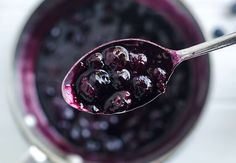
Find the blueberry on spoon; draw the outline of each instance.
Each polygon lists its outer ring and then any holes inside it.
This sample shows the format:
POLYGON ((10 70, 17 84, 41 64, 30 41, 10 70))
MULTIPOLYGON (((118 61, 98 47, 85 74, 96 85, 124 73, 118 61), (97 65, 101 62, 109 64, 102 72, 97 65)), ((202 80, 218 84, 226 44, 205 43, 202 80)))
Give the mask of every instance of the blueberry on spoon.
POLYGON ((223 36, 208 42, 203 43, 192 47, 177 51, 165 48, 159 45, 149 41, 141 39, 125 39, 113 41, 100 46, 87 53, 74 64, 67 74, 62 84, 62 93, 64 98, 67 103, 76 109, 90 113, 101 114, 114 114, 123 113, 134 109, 139 108, 153 100, 163 93, 164 93, 169 79, 177 66, 182 62, 186 60, 200 56, 208 52, 222 48, 236 43, 236 33, 234 33, 229 35, 223 36))

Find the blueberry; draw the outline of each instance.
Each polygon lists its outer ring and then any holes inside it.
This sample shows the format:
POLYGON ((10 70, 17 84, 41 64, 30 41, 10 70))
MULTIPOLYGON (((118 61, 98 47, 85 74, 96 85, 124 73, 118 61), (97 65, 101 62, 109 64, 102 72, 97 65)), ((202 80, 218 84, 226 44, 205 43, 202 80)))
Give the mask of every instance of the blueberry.
POLYGON ((51 101, 51 102, 53 106, 58 108, 60 109, 54 110, 53 111, 59 112, 63 110, 64 110, 64 108, 60 106, 65 106, 65 103, 62 101, 61 100, 59 97, 54 97, 51 101))
POLYGON ((236 3, 234 3, 231 7, 231 12, 232 14, 236 15, 236 3))
POLYGON ((224 31, 220 28, 216 28, 213 32, 213 36, 216 38, 224 35, 224 31))
MULTIPOLYGON (((100 69, 89 73, 90 72, 86 72, 83 74, 81 76, 77 81, 77 94, 83 97, 85 101, 91 102, 97 99, 102 89, 107 88, 105 87, 111 83, 109 75, 106 71, 100 69)), ((96 111, 95 109, 94 111, 96 111)))
POLYGON ((84 41, 85 43, 85 38, 82 32, 80 31, 82 30, 75 29, 71 29, 69 30, 68 30, 65 36, 65 40, 69 42, 74 43, 77 45, 83 45, 84 41))
POLYGON ((85 128, 81 130, 81 136, 85 139, 89 138, 90 136, 91 138, 91 131, 89 129, 85 128))
POLYGON ((131 36, 132 32, 132 28, 133 29, 131 24, 125 23, 126 24, 122 24, 120 27, 120 37, 123 38, 128 37, 126 36, 131 36))
POLYGON ((131 64, 130 62, 131 67, 134 71, 141 72, 145 70, 147 63, 147 59, 146 55, 145 55, 141 53, 140 54, 130 53, 130 58, 131 64))
POLYGON ((158 67, 153 70, 153 75, 156 81, 162 81, 162 82, 166 81, 167 78, 166 71, 165 71, 162 69, 158 67))
POLYGON ((139 117, 138 116, 134 116, 130 118, 129 118, 126 123, 128 123, 125 125, 129 128, 132 128, 136 126, 139 121, 139 117))
POLYGON ((84 21, 85 18, 82 13, 81 15, 81 12, 76 12, 76 13, 72 15, 71 20, 72 22, 81 23, 84 21))
POLYGON ((127 91, 119 91, 121 92, 117 92, 112 95, 105 103, 104 108, 105 112, 112 112, 110 113, 114 112, 119 111, 124 111, 129 108, 129 107, 131 104, 131 100, 130 93, 127 91))
POLYGON ((119 122, 119 118, 115 115, 111 115, 113 116, 110 116, 109 120, 111 124, 117 124, 119 122))
POLYGON ((164 93, 166 89, 166 84, 167 83, 160 81, 156 83, 156 85, 158 93, 164 93))
POLYGON ((124 132, 123 134, 122 132, 122 139, 125 143, 129 143, 132 139, 135 139, 136 135, 134 130, 129 129, 129 130, 124 132))
POLYGON ((81 129, 78 125, 74 125, 71 130, 70 132, 70 136, 73 140, 78 141, 81 139, 81 129))
POLYGON ((123 146, 123 143, 120 139, 116 138, 112 138, 108 140, 105 142, 105 146, 109 152, 110 150, 111 152, 120 150, 123 146))
POLYGON ((80 126, 85 128, 89 126, 89 121, 84 117, 80 117, 79 120, 79 124, 80 126))
POLYGON ((116 70, 120 70, 124 68, 127 63, 128 61, 129 63, 129 54, 127 50, 123 47, 119 46, 114 46, 116 47, 111 47, 104 50, 103 52, 105 65, 106 65, 111 69, 116 70))
POLYGON ((64 120, 59 120, 56 125, 58 128, 64 131, 68 132, 68 129, 69 131, 72 125, 71 122, 64 120))
POLYGON ((56 97, 51 100, 54 107, 55 108, 57 108, 53 110, 55 111, 54 114, 56 119, 60 120, 73 121, 76 115, 74 109, 68 106, 65 102, 60 99, 62 98, 56 97))
POLYGON ((101 149, 101 145, 98 141, 92 140, 87 140, 85 143, 85 148, 89 151, 99 151, 100 147, 101 149))
POLYGON ((95 87, 94 84, 90 82, 88 76, 82 76, 81 79, 79 78, 76 83, 77 83, 76 85, 77 87, 76 92, 77 90, 77 95, 82 96, 83 99, 89 102, 91 102, 95 100, 96 98, 97 100, 98 95, 95 87))
POLYGON ((149 115, 149 118, 152 120, 157 120, 161 118, 162 118, 163 115, 161 111, 156 109, 152 109, 152 110, 149 115))
POLYGON ((185 107, 185 101, 179 100, 178 99, 175 103, 176 108, 181 110, 181 109, 185 107))
POLYGON ((53 41, 49 41, 44 44, 44 49, 46 53, 51 53, 55 52, 56 48, 57 48, 57 44, 53 41))
POLYGON ((99 124, 99 128, 102 130, 107 130, 109 126, 109 123, 107 121, 103 120, 104 121, 100 121, 99 124))
POLYGON ((151 67, 148 71, 148 72, 153 78, 154 79, 156 83, 156 87, 157 87, 159 93, 163 93, 165 91, 166 87, 167 75, 166 71, 159 67, 152 69, 151 67))
POLYGON ((90 68, 99 69, 103 67, 104 65, 103 61, 103 57, 101 53, 95 53, 95 54, 90 56, 86 61, 86 63, 90 68))
POLYGON ((51 86, 47 86, 45 89, 45 94, 46 96, 51 98, 56 96, 57 93, 55 88, 51 86))
POLYGON ((69 107, 62 109, 65 111, 62 111, 62 118, 66 120, 74 120, 75 116, 75 114, 74 109, 73 109, 69 107))
POLYGON ((74 33, 74 37, 73 40, 75 43, 75 44, 80 46, 84 44, 85 40, 85 36, 83 34, 80 30, 78 30, 74 33))
POLYGON ((94 83, 97 87, 101 87, 104 86, 109 85, 111 81, 110 78, 109 74, 104 70, 98 69, 100 70, 95 70, 90 76, 90 82, 94 83))
POLYGON ((138 135, 139 141, 143 142, 144 141, 150 139, 152 136, 152 132, 151 131, 153 130, 148 130, 146 126, 144 127, 140 127, 138 135))
POLYGON ((61 35, 61 29, 59 27, 55 27, 51 29, 50 34, 51 37, 56 39, 57 38, 61 35))
POLYGON ((151 33, 151 32, 155 31, 156 26, 154 21, 149 19, 148 21, 147 19, 144 25, 144 29, 147 33, 151 33))
POLYGON ((130 73, 127 69, 123 69, 120 71, 115 71, 117 72, 113 73, 112 80, 112 85, 115 89, 119 90, 119 89, 123 88, 128 85, 128 81, 130 80, 130 73))
POLYGON ((93 128, 97 130, 104 130, 104 131, 108 129, 109 125, 109 123, 107 121, 103 120, 101 121, 97 121, 93 123, 93 128))
POLYGON ((141 100, 141 98, 149 95, 152 91, 153 86, 152 85, 152 81, 146 76, 137 76, 139 77, 134 77, 132 81, 133 90, 134 92, 133 91, 135 98, 138 98, 136 99, 141 100))

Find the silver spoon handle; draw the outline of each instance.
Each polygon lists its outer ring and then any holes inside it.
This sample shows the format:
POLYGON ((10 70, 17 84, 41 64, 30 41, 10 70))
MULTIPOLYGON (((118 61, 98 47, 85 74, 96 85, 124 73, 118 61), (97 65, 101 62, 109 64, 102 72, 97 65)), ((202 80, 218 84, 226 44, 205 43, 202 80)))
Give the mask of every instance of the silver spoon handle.
POLYGON ((197 45, 184 49, 176 51, 177 55, 179 55, 182 61, 197 57, 212 51, 226 47, 236 43, 236 33, 233 33, 231 34, 219 37, 210 41, 207 41, 203 43, 197 45))

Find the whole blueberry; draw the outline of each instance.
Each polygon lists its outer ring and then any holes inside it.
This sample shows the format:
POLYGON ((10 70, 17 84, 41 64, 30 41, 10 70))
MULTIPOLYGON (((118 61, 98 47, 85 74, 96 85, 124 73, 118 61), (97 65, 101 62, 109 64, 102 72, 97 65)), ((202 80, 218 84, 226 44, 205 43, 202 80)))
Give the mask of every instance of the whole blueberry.
POLYGON ((74 125, 71 129, 69 134, 70 138, 77 142, 80 141, 81 137, 81 127, 77 125, 74 125))
POLYGON ((129 84, 128 81, 129 83, 130 77, 130 72, 126 69, 122 69, 121 71, 117 71, 113 73, 112 80, 112 86, 116 89, 118 90, 119 89, 123 88, 129 84))
POLYGON ((87 102, 91 102, 98 98, 99 94, 100 92, 101 94, 102 89, 106 88, 110 83, 110 77, 108 73, 104 70, 98 69, 100 70, 95 70, 91 72, 86 72, 80 76, 76 83, 77 90, 77 94, 83 97, 87 102))
POLYGON ((156 81, 164 81, 162 82, 166 81, 167 75, 166 76, 166 71, 159 67, 155 68, 153 71, 153 75, 156 81))
POLYGON ((55 97, 57 93, 55 87, 49 86, 45 87, 45 88, 44 92, 45 90, 45 95, 50 98, 55 97))
POLYGON ((87 140, 85 143, 85 148, 89 151, 98 151, 101 147, 101 145, 99 141, 91 140, 87 140))
POLYGON ((127 63, 128 61, 129 63, 129 54, 128 52, 124 47, 120 46, 113 46, 115 47, 110 47, 104 50, 103 52, 105 65, 106 65, 111 69, 116 70, 120 70, 124 68, 127 63))
POLYGON ((103 57, 101 53, 94 53, 96 54, 92 55, 88 58, 87 57, 86 63, 90 68, 99 69, 103 67, 104 65, 103 61, 103 57))
POLYGON ((59 27, 55 26, 57 27, 52 28, 50 32, 50 35, 51 37, 56 39, 56 38, 60 37, 61 33, 62 33, 60 27, 59 27))
POLYGON ((111 152, 120 150, 123 146, 123 144, 122 140, 121 140, 117 138, 112 138, 110 139, 105 142, 105 146, 108 151, 112 151, 111 152))
POLYGON ((110 84, 111 80, 110 79, 110 75, 104 70, 100 69, 98 70, 94 70, 94 72, 92 72, 89 79, 91 83, 93 83, 98 87, 100 88, 109 84, 110 84))
POLYGON ((130 53, 130 65, 132 69, 133 70, 139 72, 141 72, 145 70, 147 63, 147 59, 146 55, 145 55, 141 53, 140 54, 130 53))
POLYGON ((143 76, 134 77, 132 81, 133 91, 135 98, 136 98, 140 100, 141 100, 142 97, 149 95, 152 91, 153 86, 152 85, 152 81, 146 76, 145 76, 141 75, 143 76))
POLYGON ((105 112, 109 112, 110 113, 114 112, 119 111, 121 112, 126 110, 127 109, 128 109, 131 104, 131 96, 129 92, 127 91, 119 91, 121 92, 117 92, 112 95, 105 103, 104 108, 105 112))

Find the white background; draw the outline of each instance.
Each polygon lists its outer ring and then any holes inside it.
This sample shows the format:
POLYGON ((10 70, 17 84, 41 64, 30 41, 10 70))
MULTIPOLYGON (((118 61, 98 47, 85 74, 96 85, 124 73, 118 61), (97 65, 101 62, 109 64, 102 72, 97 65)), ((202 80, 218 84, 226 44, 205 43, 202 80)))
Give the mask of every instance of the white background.
MULTIPOLYGON (((211 162, 218 163, 231 163, 236 162, 236 46, 211 53, 211 64, 212 70, 210 91, 207 103, 205 107, 205 111, 198 124, 195 129, 182 145, 180 148, 168 162, 169 163, 207 163, 211 162)), ((21 29, 27 18, 41 0, 0 0, 0 107, 0 163, 17 163, 27 149, 27 145, 15 124, 11 116, 7 102, 6 91, 8 84, 7 80, 9 76, 9 68, 15 45, 16 39, 21 29)), ((232 0, 183 0, 195 16, 207 38, 207 39, 211 39, 212 30, 217 26, 221 27, 228 33, 236 31, 236 16, 229 15, 229 8, 232 3, 236 1, 232 0)))

